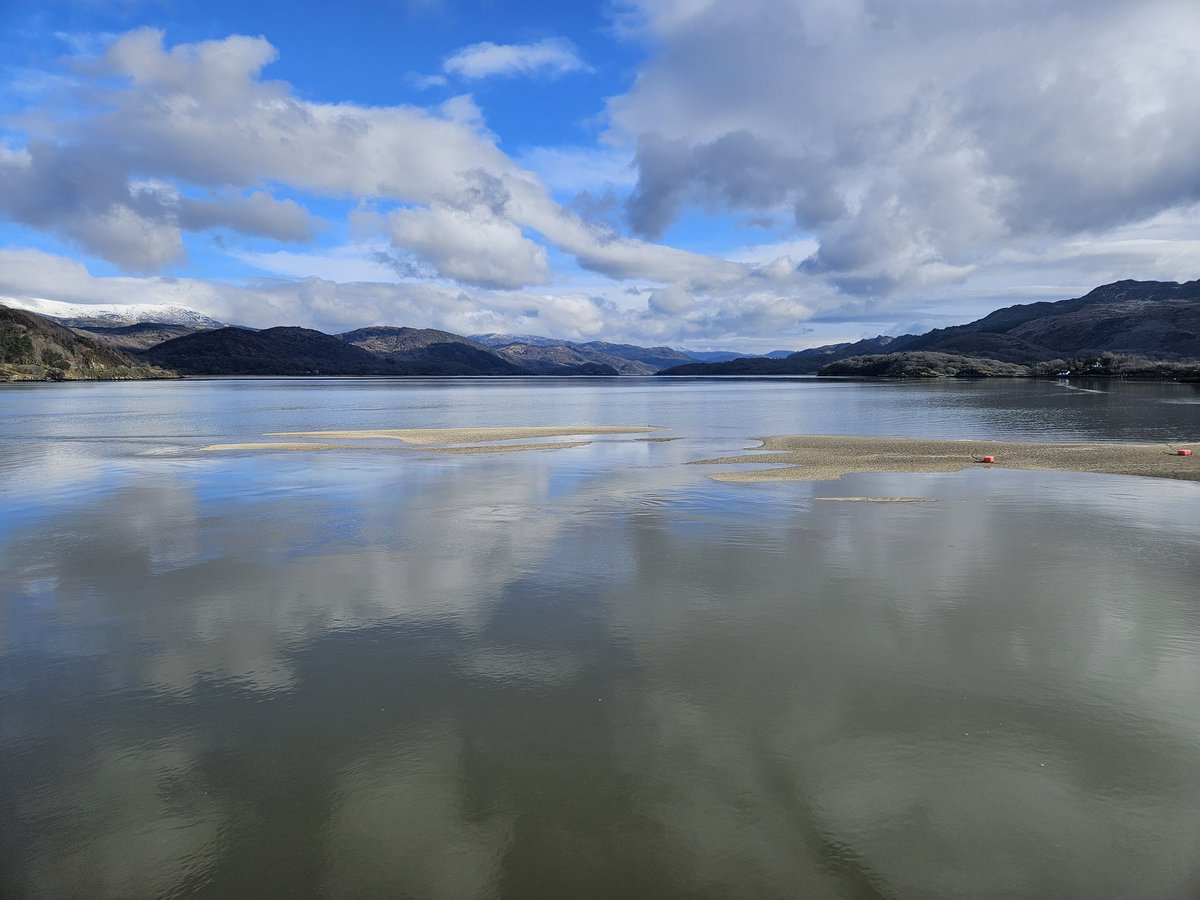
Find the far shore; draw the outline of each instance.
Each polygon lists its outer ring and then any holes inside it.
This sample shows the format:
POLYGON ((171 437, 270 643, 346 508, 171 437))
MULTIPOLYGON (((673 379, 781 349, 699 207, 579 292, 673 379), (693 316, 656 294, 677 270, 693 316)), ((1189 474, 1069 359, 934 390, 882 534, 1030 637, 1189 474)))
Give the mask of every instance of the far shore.
POLYGON ((776 468, 717 472, 709 475, 713 480, 735 482, 812 481, 837 480, 850 473, 929 473, 954 472, 973 467, 1112 474, 1200 481, 1200 441, 1174 445, 1139 443, 1042 443, 981 440, 932 440, 886 437, 803 435, 762 437, 762 452, 702 460, 695 464, 729 466, 774 464, 776 468), (1178 449, 1196 449, 1196 455, 1176 455, 1178 449), (983 462, 984 457, 994 458, 992 463, 983 462))

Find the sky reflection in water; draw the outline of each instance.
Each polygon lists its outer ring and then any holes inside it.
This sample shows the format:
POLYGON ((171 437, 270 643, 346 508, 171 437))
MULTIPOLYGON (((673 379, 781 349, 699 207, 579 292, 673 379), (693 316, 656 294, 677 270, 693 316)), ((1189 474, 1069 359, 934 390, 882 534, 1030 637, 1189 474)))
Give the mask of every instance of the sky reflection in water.
MULTIPOLYGON (((948 475, 856 476, 826 484, 715 485, 686 460, 747 446, 782 398, 755 388, 659 399, 683 440, 662 445, 610 438, 570 451, 447 459, 426 453, 202 456, 187 449, 220 437, 292 427, 451 425, 484 408, 476 390, 460 392, 467 408, 416 412, 429 393, 340 387, 254 388, 220 384, 176 385, 174 426, 196 396, 189 442, 163 430, 135 444, 85 404, 72 430, 69 404, 41 427, 7 394, 0 464, 7 499, 0 548, 4 596, 0 614, 1 895, 8 896, 613 896, 1189 896, 1200 884, 1200 611, 1195 564, 1200 487, 1145 479, 977 470, 948 475), (929 496, 930 504, 821 503, 816 496, 929 496)), ((998 428, 986 395, 937 393, 909 394, 908 425, 935 429, 949 404, 965 430, 998 428)), ((793 392, 791 416, 821 423, 887 402, 865 385, 811 405, 793 392)), ((651 423, 650 403, 592 390, 575 399, 594 423, 651 423)), ((564 413, 571 400, 540 393, 503 412, 527 425, 564 413)), ((1081 437, 1127 437, 1128 409, 1151 406, 1120 400, 1081 437)), ((75 397, 121 403, 123 385, 75 397)))

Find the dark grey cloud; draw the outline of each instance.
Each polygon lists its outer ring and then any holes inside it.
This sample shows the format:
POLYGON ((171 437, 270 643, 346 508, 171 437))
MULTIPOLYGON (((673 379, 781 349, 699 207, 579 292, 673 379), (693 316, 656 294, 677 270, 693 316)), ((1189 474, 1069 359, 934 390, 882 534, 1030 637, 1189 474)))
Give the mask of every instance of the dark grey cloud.
POLYGON ((34 139, 20 151, 0 152, 0 214, 29 226, 55 232, 78 243, 84 250, 113 261, 129 271, 153 271, 185 257, 181 231, 199 231, 224 227, 244 234, 270 237, 282 241, 306 241, 314 235, 317 220, 294 200, 279 200, 259 190, 246 195, 228 191, 203 197, 183 197, 168 183, 137 179, 121 148, 99 143, 34 139))
POLYGON ((632 28, 660 46, 630 92, 609 103, 614 130, 636 140, 639 181, 627 207, 630 223, 640 234, 660 235, 686 203, 761 215, 790 210, 798 227, 816 233, 821 245, 806 269, 854 290, 886 290, 923 281, 936 269, 952 272, 988 262, 1010 242, 1033 238, 1049 243, 1098 233, 1200 201, 1200 58, 1200 6, 1190 0, 965 3, 953 0, 748 1, 737 5, 640 0, 632 28))
POLYGON ((282 241, 301 242, 311 240, 315 234, 315 218, 298 203, 290 199, 276 199, 261 191, 256 191, 247 196, 221 197, 206 199, 182 198, 178 205, 178 220, 180 225, 189 230, 203 230, 220 227, 226 227, 244 234, 266 236, 282 241))
POLYGON ((799 226, 813 228, 845 214, 845 203, 823 178, 826 173, 818 162, 790 154, 746 129, 739 129, 707 142, 691 143, 682 139, 668 139, 654 133, 639 136, 636 159, 639 175, 637 185, 626 204, 630 222, 636 232, 652 237, 660 236, 688 200, 696 200, 713 209, 770 209, 789 205, 799 226))

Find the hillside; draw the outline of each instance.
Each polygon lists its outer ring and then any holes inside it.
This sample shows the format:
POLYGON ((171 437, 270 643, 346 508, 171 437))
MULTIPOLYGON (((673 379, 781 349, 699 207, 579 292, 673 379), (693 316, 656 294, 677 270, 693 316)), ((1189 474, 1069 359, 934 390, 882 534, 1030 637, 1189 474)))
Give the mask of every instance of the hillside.
POLYGON ((642 364, 648 368, 648 374, 676 365, 693 361, 693 357, 684 351, 662 346, 649 348, 626 344, 611 343, 602 341, 592 341, 575 345, 579 348, 601 353, 607 356, 642 364))
POLYGON ((991 377, 1019 377, 1029 375, 1030 371, 1026 366, 989 359, 933 352, 902 352, 853 357, 826 364, 820 371, 821 376, 927 377, 953 377, 968 378, 991 377))
POLYGON ((494 348, 494 352, 533 374, 545 375, 583 374, 594 375, 639 375, 652 374, 655 370, 644 364, 609 355, 565 342, 558 344, 536 344, 514 343, 494 348))
POLYGON ((87 337, 93 338, 108 346, 128 352, 143 350, 168 340, 197 332, 211 330, 209 327, 147 322, 112 327, 98 326, 71 326, 72 330, 87 337))
POLYGON ((1200 358, 1200 280, 1180 284, 1173 282, 1140 282, 1127 280, 1099 287, 1080 298, 1056 302, 1042 302, 1002 308, 970 324, 932 331, 924 335, 898 338, 893 350, 944 350, 1023 362, 1067 356, 1095 356, 1105 352, 1141 355, 1158 359, 1177 360, 1200 358))
POLYGON ((279 327, 256 331, 230 327, 191 334, 169 340, 141 352, 141 359, 189 375, 357 375, 400 374, 395 365, 367 351, 321 332, 297 327, 279 327))
POLYGON ((417 329, 406 327, 372 326, 337 335, 340 340, 369 352, 391 363, 399 374, 450 375, 518 375, 529 374, 526 369, 502 357, 488 348, 460 335, 434 329, 417 329))
POLYGON ((508 347, 505 357, 544 374, 560 366, 584 366, 589 363, 612 367, 618 374, 631 375, 653 374, 666 368, 698 361, 723 361, 738 358, 738 354, 727 351, 692 351, 662 346, 650 347, 602 341, 577 342, 541 336, 486 333, 473 335, 471 339, 498 352, 508 347))
POLYGON ((163 371, 105 345, 93 338, 82 336, 63 326, 33 313, 0 306, 0 381, 141 379, 171 377, 171 373, 163 371))
POLYGON ((791 358, 775 359, 760 357, 741 357, 726 361, 706 363, 697 362, 672 367, 655 374, 662 376, 676 376, 787 375, 814 374, 820 365, 801 364, 791 358))
POLYGON ((674 375, 763 374, 811 374, 838 360, 882 353, 931 352, 988 359, 1023 365, 1119 353, 1153 361, 1184 361, 1200 359, 1200 282, 1142 282, 1126 280, 1099 287, 1082 297, 1068 300, 1017 305, 998 310, 972 323, 934 330, 922 335, 885 336, 801 351, 781 360, 742 359, 727 363, 679 366, 660 373, 674 375))

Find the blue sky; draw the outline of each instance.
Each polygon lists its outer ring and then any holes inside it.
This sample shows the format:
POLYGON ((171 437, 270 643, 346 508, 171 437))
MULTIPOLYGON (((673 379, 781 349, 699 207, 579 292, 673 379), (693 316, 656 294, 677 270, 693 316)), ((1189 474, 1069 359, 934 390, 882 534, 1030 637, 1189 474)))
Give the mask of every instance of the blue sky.
POLYGON ((179 303, 244 325, 299 324, 334 331, 379 323, 753 351, 803 346, 951 324, 1011 303, 1070 297, 1117 278, 1190 279, 1200 274, 1200 64, 1194 51, 1200 13, 1194 2, 879 0, 627 0, 592 3, 377 0, 339 4, 59 0, 5 0, 0 18, 0 296, 91 303, 179 303))

